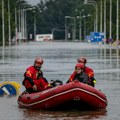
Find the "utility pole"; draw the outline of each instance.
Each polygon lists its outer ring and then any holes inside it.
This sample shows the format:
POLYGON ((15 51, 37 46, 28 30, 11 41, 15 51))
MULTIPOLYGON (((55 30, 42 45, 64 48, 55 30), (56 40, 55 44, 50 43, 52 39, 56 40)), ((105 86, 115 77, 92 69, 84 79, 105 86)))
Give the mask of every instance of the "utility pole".
MULTIPOLYGON (((65 16, 65 41, 69 40, 68 39, 68 32, 69 34, 68 28, 68 24, 67 19, 72 19, 70 18, 75 19, 73 17, 69 16, 65 16)), ((74 29, 72 30, 73 36, 72 34, 72 39, 75 39, 73 37, 74 33, 74 29)), ((73 26, 73 28, 74 28, 74 27, 73 26)))
POLYGON ((106 43, 106 0, 104 0, 104 43, 106 43))
POLYGON ((2 35, 3 47, 5 46, 5 34, 4 21, 4 0, 2 0, 2 35))
POLYGON ((117 30, 116 35, 116 39, 118 42, 119 38, 119 0, 117 0, 117 17, 116 22, 117 22, 116 26, 117 30))
POLYGON ((11 21, 10 18, 11 20, 10 13, 10 1, 8 0, 8 23, 9 35, 9 47, 11 44, 11 21))
POLYGON ((35 10, 34 12, 34 41, 36 37, 36 19, 35 10))
POLYGON ((65 40, 66 42, 68 38, 68 34, 67 25, 67 16, 65 16, 65 40))
POLYGON ((103 14, 102 13, 103 9, 102 8, 102 2, 103 4, 102 0, 101 1, 101 20, 100 27, 100 31, 103 32, 102 27, 103 26, 102 23, 103 14))
POLYGON ((81 16, 82 18, 81 14, 81 10, 80 13, 80 18, 79 31, 79 38, 80 42, 82 38, 81 35, 81 16))
POLYGON ((110 0, 110 28, 109 33, 110 31, 109 35, 109 38, 112 39, 112 0, 110 0))
POLYGON ((17 46, 18 33, 17 24, 17 14, 16 5, 15 7, 15 42, 17 46))
POLYGON ((85 4, 87 4, 95 6, 96 10, 96 32, 98 32, 98 6, 96 1, 91 1, 85 0, 84 3, 85 4))
POLYGON ((74 21, 74 40, 76 40, 76 19, 77 18, 73 17, 74 21))
POLYGON ((74 17, 72 17, 68 16, 72 19, 73 23, 73 29, 72 36, 72 40, 75 40, 76 38, 76 18, 74 17))

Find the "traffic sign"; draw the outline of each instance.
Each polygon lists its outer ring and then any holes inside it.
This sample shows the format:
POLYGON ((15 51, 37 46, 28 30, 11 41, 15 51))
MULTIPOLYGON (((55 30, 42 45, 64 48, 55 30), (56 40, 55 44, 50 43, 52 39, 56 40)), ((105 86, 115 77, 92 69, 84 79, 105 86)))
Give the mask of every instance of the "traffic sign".
POLYGON ((90 41, 93 42, 103 42, 104 37, 104 33, 100 32, 91 32, 90 35, 90 41))

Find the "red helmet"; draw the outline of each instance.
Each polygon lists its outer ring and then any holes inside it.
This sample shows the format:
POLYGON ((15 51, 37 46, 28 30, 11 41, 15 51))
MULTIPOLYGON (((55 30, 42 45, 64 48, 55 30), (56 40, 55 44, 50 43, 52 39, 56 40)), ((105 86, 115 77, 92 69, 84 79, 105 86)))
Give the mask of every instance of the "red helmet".
POLYGON ((43 60, 41 57, 37 57, 34 62, 42 65, 44 61, 43 60))
POLYGON ((85 57, 81 57, 77 59, 78 63, 82 63, 86 64, 87 63, 87 59, 85 57))
POLYGON ((84 69, 84 64, 82 63, 77 63, 75 66, 75 68, 78 67, 82 69, 84 69))

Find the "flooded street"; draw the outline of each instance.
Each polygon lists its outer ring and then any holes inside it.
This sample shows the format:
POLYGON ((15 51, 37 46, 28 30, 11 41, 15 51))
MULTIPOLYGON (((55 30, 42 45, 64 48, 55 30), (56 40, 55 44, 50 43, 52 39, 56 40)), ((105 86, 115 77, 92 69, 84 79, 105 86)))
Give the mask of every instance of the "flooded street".
MULTIPOLYGON (((97 82, 95 87, 103 92, 107 97, 108 101, 108 105, 106 109, 107 110, 99 111, 79 111, 75 110, 71 111, 49 111, 33 110, 19 109, 17 103, 17 97, 7 97, 9 96, 0 97, 0 120, 74 120, 72 119, 78 120, 82 119, 83 120, 119 120, 120 112, 119 113, 120 107, 120 103, 119 105, 120 97, 120 62, 119 51, 111 49, 104 50, 104 48, 94 44, 81 43, 77 42, 32 42, 28 43, 23 43, 17 46, 6 47, 4 48, 0 47, 0 84, 4 81, 14 81, 19 82, 22 86, 23 75, 25 71, 26 68, 32 65, 34 60, 37 56, 41 56, 44 60, 44 63, 42 68, 44 75, 48 80, 49 82, 52 78, 54 80, 59 79, 63 81, 64 84, 68 79, 71 73, 73 72, 76 61, 76 59, 80 56, 85 56, 88 60, 87 66, 93 68, 97 82)), ((21 86, 20 92, 24 91, 24 87, 21 86)))

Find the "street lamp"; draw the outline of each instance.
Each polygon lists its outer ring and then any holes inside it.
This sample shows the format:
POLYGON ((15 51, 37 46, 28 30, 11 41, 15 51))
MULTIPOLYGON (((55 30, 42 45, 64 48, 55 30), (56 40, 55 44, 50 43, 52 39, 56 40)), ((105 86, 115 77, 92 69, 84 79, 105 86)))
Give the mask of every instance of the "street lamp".
POLYGON ((67 16, 65 16, 65 40, 67 40, 68 36, 67 23, 67 19, 71 19, 69 18, 73 19, 73 28, 72 39, 75 40, 76 38, 76 21, 75 17, 67 16))
POLYGON ((22 28, 23 24, 23 21, 22 23, 23 19, 23 9, 21 9, 25 6, 28 6, 27 2, 23 0, 19 0, 21 1, 16 1, 15 12, 15 31, 16 45, 17 43, 17 39, 19 39, 19 44, 20 42, 23 37, 23 29, 22 31, 23 27, 22 28), (18 22, 18 27, 17 24, 17 20, 18 22), (17 15, 18 13, 18 17, 17 19, 17 15), (17 9, 18 7, 18 11, 17 9), (18 5, 18 6, 17 7, 17 5, 18 5))
POLYGON ((68 37, 68 31, 67 24, 67 20, 68 16, 65 16, 65 41, 67 41, 68 37))
POLYGON ((110 40, 112 37, 112 0, 110 0, 110 28, 109 33, 110 31, 109 36, 110 40))
POLYGON ((104 0, 104 45, 106 42, 106 0, 104 0))
POLYGON ((36 17, 35 10, 33 11, 34 15, 34 41, 36 38, 36 17))
MULTIPOLYGON (((81 25, 81 19, 82 15, 81 17, 82 12, 85 10, 81 10, 80 12, 79 10, 79 15, 81 16, 77 16, 77 19, 78 17, 80 21, 79 22, 79 39, 81 42, 81 37, 82 39, 81 34, 81 28, 82 30, 81 25)), ((78 11, 77 8, 76 11, 78 11)))
POLYGON ((2 0, 2 35, 3 47, 5 46, 5 33, 4 20, 4 0, 2 0))
POLYGON ((101 0, 101 16, 100 20, 101 18, 100 22, 101 20, 100 25, 100 31, 103 32, 102 28, 103 24, 102 25, 103 16, 102 11, 103 13, 103 7, 102 9, 103 5, 102 4, 103 4, 102 0, 101 0))
POLYGON ((80 16, 77 16, 77 19, 78 17, 80 21, 79 22, 79 39, 81 42, 81 10, 80 12, 80 16))
POLYGON ((92 15, 88 14, 85 16, 85 15, 81 17, 84 18, 84 39, 85 39, 86 35, 86 19, 85 18, 89 17, 90 16, 92 15))
POLYGON ((19 42, 20 44, 20 39, 24 39, 25 36, 23 35, 25 35, 24 30, 25 24, 24 26, 25 22, 24 24, 25 20, 25 15, 24 11, 25 7, 27 7, 29 6, 25 4, 21 4, 19 7, 19 42))
POLYGON ((17 46, 18 33, 17 20, 17 10, 15 5, 15 41, 17 46))
POLYGON ((65 41, 69 40, 68 39, 68 30, 67 19, 71 18, 69 17, 71 16, 65 16, 65 41))
MULTIPOLYGON (((27 39, 27 25, 26 18, 27 20, 26 16, 26 13, 27 9, 25 9, 25 16, 24 29, 24 38, 27 39)), ((28 10, 29 10, 29 9, 28 8, 28 10)))
POLYGON ((11 44, 11 26, 10 13, 10 1, 8 0, 8 22, 9 34, 9 47, 11 44))
POLYGON ((21 33, 23 41, 24 39, 24 21, 25 17, 24 12, 24 7, 27 7, 27 5, 23 5, 22 7, 21 5, 21 33))
POLYGON ((116 22, 117 22, 116 27, 117 29, 116 36, 117 44, 119 41, 119 0, 117 0, 117 17, 116 22))
POLYGON ((26 11, 31 10, 33 10, 33 8, 25 6, 24 6, 22 10, 23 16, 22 31, 23 39, 26 39, 27 37, 27 29, 26 16, 26 11))
POLYGON ((85 0, 84 3, 85 4, 87 4, 92 5, 96 7, 96 33, 98 30, 98 7, 97 2, 93 1, 91 1, 85 0))
MULTIPOLYGON (((25 4, 26 2, 19 3, 19 6, 18 6, 18 14, 20 14, 18 15, 19 16, 18 22, 19 22, 19 27, 18 27, 18 31, 20 31, 18 32, 18 36, 19 36, 19 44, 22 38, 22 25, 23 25, 23 22, 22 22, 23 21, 23 13, 22 13, 22 7, 23 7, 28 5, 25 4)), ((16 13, 16 20, 17 20, 17 13, 16 13)), ((19 1, 15 3, 18 3, 19 1)), ((20 1, 21 2, 21 1, 20 1)), ((17 11, 16 11, 17 12, 17 11)), ((16 23, 17 23, 17 22, 16 23)))
POLYGON ((17 40, 18 38, 20 43, 20 35, 21 27, 20 29, 21 24, 20 26, 21 20, 20 21, 21 17, 20 19, 21 16, 20 11, 20 7, 26 3, 25 1, 16 1, 15 12, 15 40, 17 45, 17 40), (18 11, 17 8, 17 4, 18 6, 18 11), (17 17, 18 14, 18 19, 17 17), (17 23, 17 21, 18 21, 18 22, 17 23))
POLYGON ((21 28, 21 16, 22 18, 21 10, 21 6, 25 4, 23 3, 21 3, 18 8, 19 10, 19 21, 18 19, 19 23, 19 30, 18 34, 19 38, 19 44, 22 37, 21 28))
POLYGON ((74 22, 73 23, 73 36, 72 37, 74 41, 76 38, 76 21, 75 17, 70 17, 72 18, 74 22))
POLYGON ((67 19, 71 18, 69 17, 71 16, 65 16, 65 41, 69 40, 68 39, 68 30, 67 19))

